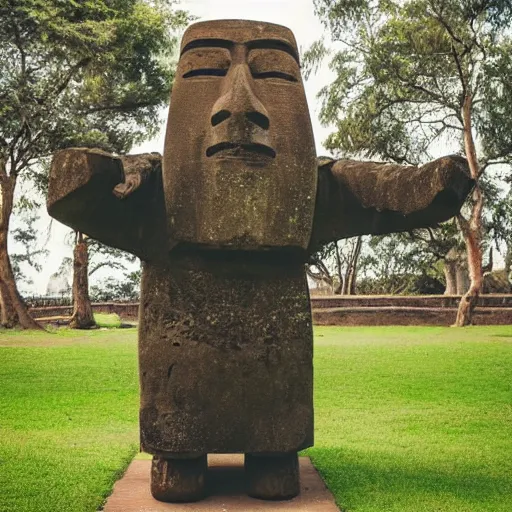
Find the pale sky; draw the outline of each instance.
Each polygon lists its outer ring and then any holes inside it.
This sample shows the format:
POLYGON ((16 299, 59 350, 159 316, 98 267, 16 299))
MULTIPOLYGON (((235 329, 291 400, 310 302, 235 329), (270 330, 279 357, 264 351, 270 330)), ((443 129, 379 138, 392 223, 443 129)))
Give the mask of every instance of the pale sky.
MULTIPOLYGON (((294 33, 301 52, 305 51, 314 41, 322 37, 322 26, 314 14, 313 0, 182 0, 179 6, 197 17, 197 21, 217 19, 244 19, 276 23, 289 27, 294 33)), ((36 294, 45 294, 49 276, 57 270, 64 256, 72 257, 72 248, 63 241, 70 229, 53 220, 50 241, 46 247, 51 251, 43 264, 42 272, 29 272, 35 285, 29 290, 23 286, 19 287, 23 293, 27 291, 36 294)), ((308 100, 318 154, 327 154, 321 145, 330 131, 320 126, 318 120, 319 105, 316 99, 317 92, 328 82, 332 75, 327 69, 323 68, 305 84, 306 93, 308 100)), ((131 153, 152 152, 163 153, 163 141, 165 133, 165 113, 163 113, 160 135, 133 149, 131 153)), ((44 209, 40 225, 43 232, 50 221, 44 209)), ((92 284, 99 278, 108 277, 110 269, 90 279, 92 284)))

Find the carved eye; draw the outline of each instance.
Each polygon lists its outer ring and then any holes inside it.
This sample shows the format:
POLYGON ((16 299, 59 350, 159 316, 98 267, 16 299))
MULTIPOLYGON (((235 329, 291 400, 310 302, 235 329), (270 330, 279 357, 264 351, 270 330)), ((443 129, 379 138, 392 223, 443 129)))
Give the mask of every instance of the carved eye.
POLYGON ((201 76, 215 76, 222 77, 227 75, 227 69, 213 68, 202 68, 200 69, 196 69, 189 71, 182 76, 184 79, 201 76))
POLYGON ((253 73, 253 79, 278 79, 287 81, 292 82, 296 82, 298 81, 296 77, 287 73, 279 71, 264 71, 266 72, 253 73))
POLYGON ((179 68, 179 72, 184 79, 198 77, 222 77, 226 75, 231 63, 230 55, 228 50, 223 48, 197 48, 186 52, 180 60, 179 68))
POLYGON ((295 83, 299 82, 300 71, 297 63, 292 56, 280 50, 266 49, 255 49, 250 51, 249 62, 249 66, 254 79, 270 80, 276 82, 282 82, 295 83))

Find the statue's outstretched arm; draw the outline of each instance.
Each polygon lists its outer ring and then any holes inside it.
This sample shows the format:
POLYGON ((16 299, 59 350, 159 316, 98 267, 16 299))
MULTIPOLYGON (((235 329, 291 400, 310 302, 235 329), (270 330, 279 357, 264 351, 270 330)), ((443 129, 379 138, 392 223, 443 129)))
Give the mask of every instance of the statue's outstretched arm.
POLYGON ((162 242, 167 240, 165 233, 165 205, 163 196, 161 170, 161 156, 155 153, 117 157, 100 150, 81 148, 72 148, 57 152, 53 158, 50 173, 47 207, 50 215, 70 227, 104 243, 130 252, 145 260, 159 258, 164 249, 162 242))
POLYGON ((344 238, 366 234, 383 234, 410 230, 415 228, 432 227, 458 214, 460 209, 473 185, 469 172, 467 161, 462 157, 453 155, 440 158, 420 167, 370 162, 359 162, 351 160, 325 161, 319 167, 318 191, 311 246, 312 250, 323 244, 344 238))

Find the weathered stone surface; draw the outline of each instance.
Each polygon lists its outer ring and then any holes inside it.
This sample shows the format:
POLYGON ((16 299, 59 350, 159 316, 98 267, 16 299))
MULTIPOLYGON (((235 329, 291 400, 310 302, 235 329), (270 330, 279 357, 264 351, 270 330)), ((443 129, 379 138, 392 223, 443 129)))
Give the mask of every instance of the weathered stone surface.
POLYGON ((258 256, 241 253, 222 254, 216 251, 184 254, 178 251, 171 253, 168 266, 145 265, 140 316, 139 353, 141 396, 140 426, 142 448, 149 453, 167 455, 174 453, 287 452, 296 451, 311 445, 313 441, 312 368, 312 332, 307 285, 302 264, 258 256))
POLYGON ((207 454, 196 457, 190 458, 171 459, 155 456, 153 457, 151 471, 151 493, 154 498, 160 501, 167 502, 192 502, 200 500, 204 497, 206 488, 207 454))
POLYGON ((315 149, 310 119, 299 67, 297 47, 292 33, 287 28, 277 25, 239 20, 221 20, 194 24, 184 35, 181 55, 171 97, 163 163, 166 200, 169 216, 169 236, 174 240, 213 247, 249 250, 284 247, 306 249, 310 239, 317 181, 315 149))
POLYGON ((57 152, 53 158, 50 172, 47 208, 51 216, 73 228, 114 247, 128 251, 144 259, 158 260, 167 256, 167 246, 161 242, 165 237, 166 225, 161 173, 161 155, 153 154, 124 156, 120 158, 99 150, 84 148, 72 148, 57 152))
POLYGON ((319 179, 315 217, 311 246, 312 250, 330 241, 365 234, 381 234, 410 230, 415 228, 433 226, 456 215, 459 211, 473 185, 466 159, 456 155, 439 158, 420 167, 348 160, 333 161, 325 163, 319 168, 319 179))

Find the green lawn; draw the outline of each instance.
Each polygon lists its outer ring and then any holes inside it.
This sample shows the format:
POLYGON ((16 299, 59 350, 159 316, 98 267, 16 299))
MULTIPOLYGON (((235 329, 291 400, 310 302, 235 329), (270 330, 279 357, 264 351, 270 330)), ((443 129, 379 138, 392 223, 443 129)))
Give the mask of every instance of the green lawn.
POLYGON ((309 452, 343 510, 366 512, 419 511, 495 512, 512 510, 512 325, 461 329, 416 327, 338 328, 317 329, 315 360, 316 445, 309 452))
MULTIPOLYGON (((349 328, 316 328, 315 367, 316 446, 308 451, 344 511, 415 512, 491 512, 512 511, 512 325, 461 329, 414 327, 349 328)), ((0 332, 0 511, 91 511, 99 507, 117 477, 137 449, 137 383, 135 330, 100 330, 80 332, 64 330, 56 334, 0 332)))
POLYGON ((95 511, 109 493, 113 483, 138 449, 137 417, 138 397, 138 385, 136 351, 136 330, 61 331, 57 334, 38 332, 13 334, 0 330, 0 512, 78 512, 95 511))

